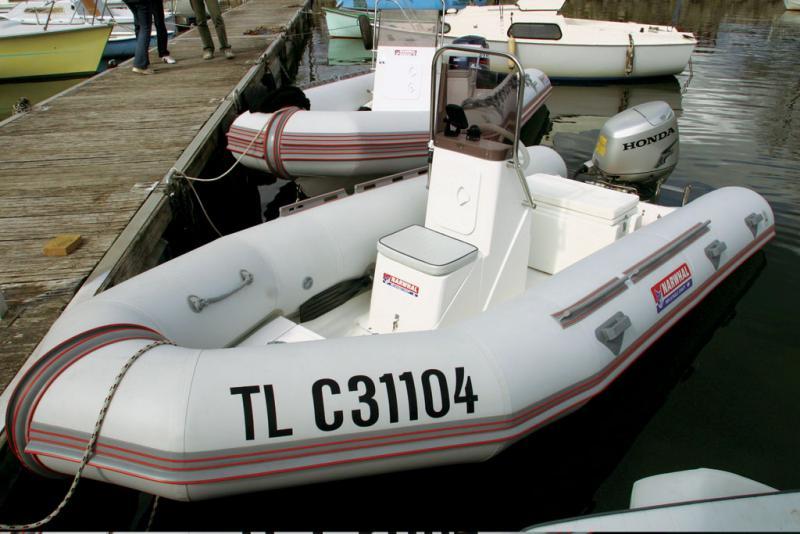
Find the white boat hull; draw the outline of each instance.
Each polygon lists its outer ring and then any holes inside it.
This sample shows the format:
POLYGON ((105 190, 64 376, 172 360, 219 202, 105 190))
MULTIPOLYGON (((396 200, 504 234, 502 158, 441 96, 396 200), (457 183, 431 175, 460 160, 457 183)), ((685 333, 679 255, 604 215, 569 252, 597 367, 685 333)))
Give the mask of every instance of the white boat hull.
MULTIPOLYGON (((585 81, 613 80, 654 77, 680 74, 686 66, 695 46, 693 42, 667 45, 636 45, 631 70, 627 72, 628 43, 622 43, 615 45, 573 45, 527 41, 519 39, 516 44, 516 54, 524 66, 535 66, 544 72, 552 79, 558 80, 585 81)), ((508 41, 488 41, 492 50, 506 52, 508 48, 508 41)), ((496 69, 504 67, 501 62, 492 62, 492 68, 496 69)), ((454 38, 447 37, 446 41, 451 44, 454 38)))
POLYGON ((800 10, 800 0, 784 0, 784 3, 787 10, 800 10))
MULTIPOLYGON (((566 18, 552 13, 521 10, 515 7, 470 6, 458 12, 445 15, 447 43, 466 35, 479 35, 485 38, 493 50, 516 53, 523 67, 534 67, 543 71, 552 79, 575 80, 605 80, 639 78, 678 74, 685 68, 697 42, 691 34, 679 32, 673 27, 642 24, 631 22, 617 22, 566 18), (513 44, 509 43, 510 32, 517 36, 513 44), (523 28, 541 28, 533 30, 523 28)), ((495 58, 492 64, 502 66, 495 58)))
POLYGON ((585 404, 609 385, 656 340, 774 235, 772 212, 760 195, 738 187, 712 192, 617 241, 506 302, 473 317, 436 330, 326 339, 310 332, 334 327, 326 314, 301 330, 309 341, 270 343, 251 330, 278 316, 293 314, 311 295, 342 281, 362 276, 375 260, 375 240, 394 230, 425 221, 426 178, 420 177, 345 198, 224 237, 69 308, 43 340, 24 376, 15 380, 6 419, 9 443, 27 467, 41 473, 74 474, 109 387, 124 362, 153 339, 170 339, 176 346, 159 346, 146 352, 128 371, 112 401, 94 454, 84 476, 179 500, 195 500, 279 487, 428 466, 485 460, 537 429, 585 404), (618 311, 625 311, 632 323, 616 352, 597 340, 596 332, 618 311), (651 293, 677 270, 691 270, 678 295, 666 305, 651 293), (209 297, 230 294, 196 313, 186 300, 192 296, 209 297), (727 246, 716 267, 705 252, 715 239, 727 246), (609 277, 630 273, 624 285, 608 293, 609 277), (243 269, 252 275, 251 282, 231 294, 243 269))

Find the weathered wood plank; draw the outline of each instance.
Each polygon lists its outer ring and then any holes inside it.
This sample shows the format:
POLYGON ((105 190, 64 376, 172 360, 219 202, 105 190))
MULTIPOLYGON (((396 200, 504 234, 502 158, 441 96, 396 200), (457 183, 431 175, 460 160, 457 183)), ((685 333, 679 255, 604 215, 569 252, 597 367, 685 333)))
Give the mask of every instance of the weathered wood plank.
POLYGON ((261 26, 272 28, 286 27, 301 7, 274 0, 250 0, 225 14, 228 35, 236 53, 236 59, 201 60, 202 46, 195 29, 170 42, 170 50, 180 63, 168 66, 158 63, 154 50, 150 54, 158 75, 145 77, 131 73, 129 62, 84 82, 2 124, 3 150, 0 154, 0 285, 10 309, 0 323, 0 390, 4 389, 84 281, 100 270, 113 273, 107 280, 121 280, 151 266, 161 250, 160 236, 172 215, 162 187, 153 189, 174 164, 184 169, 197 169, 212 151, 198 144, 198 138, 225 141, 218 131, 208 136, 208 121, 222 119, 220 112, 231 113, 230 92, 261 58, 268 46, 280 37, 278 33, 250 36, 243 33, 261 26), (83 236, 82 246, 66 257, 47 257, 42 254, 43 244, 55 234, 76 233, 83 236))

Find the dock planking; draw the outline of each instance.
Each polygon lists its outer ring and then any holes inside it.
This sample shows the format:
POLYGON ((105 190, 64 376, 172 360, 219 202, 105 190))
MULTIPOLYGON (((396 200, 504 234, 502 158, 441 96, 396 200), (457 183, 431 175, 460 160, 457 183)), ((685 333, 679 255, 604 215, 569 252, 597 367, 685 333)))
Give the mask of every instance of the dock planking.
POLYGON ((128 252, 134 242, 156 241, 168 218, 164 179, 174 165, 190 170, 196 155, 206 151, 199 134, 215 127, 225 103, 230 110, 232 94, 245 77, 258 75, 253 67, 280 71, 278 56, 285 52, 275 45, 289 43, 284 30, 295 31, 302 12, 311 4, 285 0, 250 0, 224 14, 227 34, 237 58, 227 61, 218 50, 215 59, 203 61, 201 39, 194 29, 171 40, 168 47, 178 63, 170 66, 159 62, 155 48, 149 52, 155 76, 133 74, 130 60, 35 106, 31 112, 0 121, 0 286, 9 308, 0 322, 0 392, 5 388, 84 282, 114 269, 134 275, 142 258, 128 252), (81 234, 83 241, 79 249, 65 257, 47 257, 42 252, 43 245, 56 234, 81 234))

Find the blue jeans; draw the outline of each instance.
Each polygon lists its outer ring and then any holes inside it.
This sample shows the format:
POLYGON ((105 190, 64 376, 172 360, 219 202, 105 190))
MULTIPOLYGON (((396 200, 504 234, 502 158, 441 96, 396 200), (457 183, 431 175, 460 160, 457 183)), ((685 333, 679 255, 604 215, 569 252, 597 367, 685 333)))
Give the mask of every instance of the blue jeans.
POLYGON ((152 28, 153 15, 150 1, 146 0, 139 2, 131 2, 125 1, 126 5, 130 8, 133 14, 134 18, 136 41, 136 47, 133 65, 137 68, 144 69, 149 66, 149 59, 148 52, 150 43, 152 28))
POLYGON ((157 45, 159 58, 170 55, 167 45, 168 39, 168 31, 165 22, 163 0, 152 0, 151 5, 154 23, 157 35, 157 45))

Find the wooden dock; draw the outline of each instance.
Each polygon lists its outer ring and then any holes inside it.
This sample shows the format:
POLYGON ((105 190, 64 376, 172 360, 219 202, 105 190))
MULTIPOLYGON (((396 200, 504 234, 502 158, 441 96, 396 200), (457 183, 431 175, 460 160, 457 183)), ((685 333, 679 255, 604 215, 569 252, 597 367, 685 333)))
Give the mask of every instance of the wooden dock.
POLYGON ((4 389, 84 282, 94 291, 143 270, 171 216, 167 185, 173 168, 191 175, 203 167, 228 122, 237 114, 241 91, 269 69, 279 82, 290 56, 295 56, 308 31, 310 0, 250 0, 224 14, 228 38, 237 57, 227 61, 218 50, 215 59, 203 61, 200 37, 194 28, 169 42, 170 53, 179 61, 175 66, 159 63, 155 48, 149 53, 156 75, 148 76, 132 73, 130 60, 39 104, 30 112, 0 122, 0 286, 8 308, 0 323, 0 392, 4 389), (57 234, 79 234, 84 238, 80 248, 65 258, 44 256, 42 246, 57 234))

